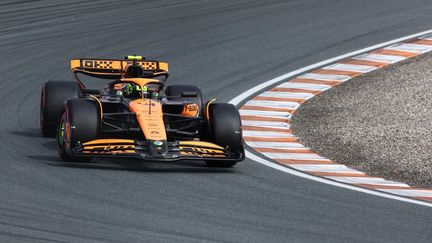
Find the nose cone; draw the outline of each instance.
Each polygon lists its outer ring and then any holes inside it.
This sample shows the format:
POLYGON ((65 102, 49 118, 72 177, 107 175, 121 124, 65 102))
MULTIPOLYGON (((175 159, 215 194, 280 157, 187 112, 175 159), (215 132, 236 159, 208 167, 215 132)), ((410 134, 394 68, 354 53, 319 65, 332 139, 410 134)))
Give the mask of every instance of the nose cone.
POLYGON ((130 111, 135 112, 137 120, 144 135, 145 139, 152 141, 165 141, 167 140, 165 127, 163 119, 163 115, 162 106, 159 102, 149 99, 141 99, 130 102, 129 107, 130 111))
POLYGON ((165 157, 167 156, 168 148, 167 141, 165 140, 161 141, 157 140, 148 140, 148 146, 149 152, 152 157, 158 158, 165 157))

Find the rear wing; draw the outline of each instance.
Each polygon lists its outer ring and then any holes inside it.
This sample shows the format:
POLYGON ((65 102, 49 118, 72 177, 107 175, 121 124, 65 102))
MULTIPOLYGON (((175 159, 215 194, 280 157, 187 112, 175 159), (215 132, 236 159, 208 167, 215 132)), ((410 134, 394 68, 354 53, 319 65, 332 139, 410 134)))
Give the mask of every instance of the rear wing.
POLYGON ((168 63, 164 62, 149 60, 133 60, 111 59, 101 59, 83 58, 78 59, 71 59, 71 69, 75 76, 78 82, 82 84, 77 75, 79 73, 98 78, 111 79, 118 79, 124 77, 127 67, 134 64, 141 66, 144 72, 146 77, 150 78, 155 77, 160 75, 164 75, 168 76, 168 63))

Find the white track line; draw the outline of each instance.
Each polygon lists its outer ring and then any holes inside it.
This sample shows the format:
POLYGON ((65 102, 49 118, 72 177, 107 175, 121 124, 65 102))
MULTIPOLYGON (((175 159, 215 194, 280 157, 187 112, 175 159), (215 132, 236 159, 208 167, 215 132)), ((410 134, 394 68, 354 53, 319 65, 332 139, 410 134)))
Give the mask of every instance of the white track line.
MULTIPOLYGON (((287 73, 267 81, 246 91, 229 101, 230 104, 238 105, 248 98, 262 90, 267 88, 272 85, 309 71, 334 63, 347 58, 380 48, 411 39, 421 36, 425 39, 432 39, 432 30, 421 32, 372 46, 322 61, 296 70, 287 73)), ((348 189, 369 194, 414 204, 432 207, 432 203, 426 202, 380 192, 375 190, 371 190, 337 182, 320 177, 314 176, 271 162, 248 151, 246 151, 246 156, 250 159, 267 166, 289 174, 308 179, 318 182, 330 185, 348 189)))

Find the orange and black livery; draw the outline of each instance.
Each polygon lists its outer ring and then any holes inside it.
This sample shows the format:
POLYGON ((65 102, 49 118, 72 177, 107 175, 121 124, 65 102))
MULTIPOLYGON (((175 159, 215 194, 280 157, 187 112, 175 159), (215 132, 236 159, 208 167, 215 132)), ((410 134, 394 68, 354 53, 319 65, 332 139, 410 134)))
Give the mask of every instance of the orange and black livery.
POLYGON ((128 158, 153 161, 202 160, 210 166, 230 167, 245 158, 240 117, 236 107, 227 103, 218 103, 213 100, 204 102, 200 88, 194 85, 165 85, 169 75, 167 62, 148 60, 141 56, 128 56, 124 59, 105 59, 83 58, 71 60, 71 69, 76 81, 48 81, 42 84, 40 116, 41 130, 44 136, 57 138, 59 155, 65 161, 81 161, 96 158, 128 158), (88 89, 82 80, 83 75, 106 80, 106 87, 102 89, 88 89))

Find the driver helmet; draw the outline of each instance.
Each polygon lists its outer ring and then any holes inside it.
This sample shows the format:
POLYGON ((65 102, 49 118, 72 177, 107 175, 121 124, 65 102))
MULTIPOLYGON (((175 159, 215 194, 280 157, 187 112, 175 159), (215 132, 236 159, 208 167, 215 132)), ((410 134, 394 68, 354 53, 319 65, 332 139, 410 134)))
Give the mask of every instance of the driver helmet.
POLYGON ((117 95, 123 95, 124 97, 131 98, 139 98, 141 97, 141 93, 142 91, 144 96, 146 96, 148 94, 147 87, 144 86, 142 90, 140 86, 133 83, 124 83, 126 84, 121 84, 121 86, 116 88, 117 91, 116 92, 117 95))

